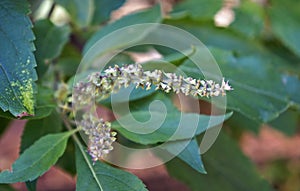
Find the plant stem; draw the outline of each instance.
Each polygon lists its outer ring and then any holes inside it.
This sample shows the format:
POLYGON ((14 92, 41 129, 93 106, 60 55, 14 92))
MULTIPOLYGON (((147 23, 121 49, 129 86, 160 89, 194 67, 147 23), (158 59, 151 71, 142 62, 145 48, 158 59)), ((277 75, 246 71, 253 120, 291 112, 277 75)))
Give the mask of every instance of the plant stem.
POLYGON ((48 13, 47 18, 50 19, 53 12, 55 8, 56 4, 55 1, 51 6, 51 7, 48 13))
MULTIPOLYGON (((93 164, 91 162, 88 158, 85 151, 84 150, 84 149, 77 135, 75 134, 76 133, 72 134, 72 139, 73 139, 80 150, 90 170, 92 174, 92 175, 97 183, 100 189, 100 191, 103 191, 103 189, 100 182, 99 181, 95 172, 93 168, 93 164)), ((72 128, 70 123, 66 117, 62 115, 62 117, 64 124, 69 131, 71 131, 74 129, 72 128)), ((80 130, 79 128, 78 131, 80 130)))

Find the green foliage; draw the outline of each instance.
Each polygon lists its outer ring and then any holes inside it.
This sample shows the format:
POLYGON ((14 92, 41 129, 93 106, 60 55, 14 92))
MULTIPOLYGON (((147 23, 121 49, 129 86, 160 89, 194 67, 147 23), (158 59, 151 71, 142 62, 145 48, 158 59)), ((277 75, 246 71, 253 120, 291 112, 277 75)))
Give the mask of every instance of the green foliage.
MULTIPOLYGON (((31 16, 27 1, 17 0, 1 0, 0 5, 0 84, 0 133, 5 130, 11 119, 20 118, 28 120, 21 139, 20 156, 13 165, 11 171, 5 170, 0 173, 0 190, 14 190, 5 183, 26 182, 28 190, 35 190, 39 177, 55 164, 72 175, 77 174, 76 190, 109 190, 118 191, 147 190, 142 181, 132 174, 100 161, 93 163, 85 147, 72 128, 76 128, 71 103, 71 89, 64 89, 73 85, 74 76, 81 60, 98 41, 124 27, 147 23, 161 23, 177 27, 192 34, 207 46, 215 59, 224 77, 234 89, 226 95, 227 103, 226 114, 212 116, 205 114, 181 112, 173 103, 173 93, 157 92, 154 87, 147 91, 142 88, 135 89, 133 84, 104 100, 96 100, 98 104, 121 109, 113 113, 119 119, 112 122, 112 129, 118 131, 120 142, 140 148, 160 146, 156 154, 163 159, 160 153, 175 157, 166 166, 170 174, 186 184, 192 190, 233 191, 272 190, 268 182, 263 179, 252 162, 243 155, 235 139, 248 130, 258 133, 263 122, 290 136, 296 135, 299 127, 300 103, 300 47, 299 2, 295 0, 271 0, 267 5, 248 0, 241 0, 238 6, 232 7, 221 0, 186 0, 174 5, 172 13, 165 17, 164 10, 158 5, 132 13, 115 21, 110 21, 111 14, 124 4, 124 0, 53 0, 46 18, 39 19, 38 15, 46 1, 30 0, 31 16), (199 145, 202 132, 225 122, 226 130, 222 129, 217 141, 207 153, 200 155, 199 145), (228 27, 217 27, 214 23, 214 16, 224 5, 236 15, 233 21, 228 27), (57 6, 63 7, 69 15, 69 23, 62 25, 57 23, 54 16, 57 6), (130 120, 123 120, 130 116, 141 123, 138 125, 130 120), (130 113, 124 112, 123 108, 128 108, 130 113), (37 74, 35 70, 37 62, 37 74)), ((146 27, 140 31, 128 31, 128 39, 121 39, 117 36, 102 46, 97 57, 105 53, 112 54, 125 47, 127 49, 112 59, 105 67, 134 63, 133 53, 144 53, 154 49, 162 55, 162 59, 148 61, 142 64, 144 70, 160 69, 165 72, 184 73, 188 76, 198 79, 203 79, 203 72, 188 58, 201 50, 193 44, 183 53, 156 44, 134 45, 147 37, 154 28, 146 27)), ((276 184, 290 174, 286 168, 283 174, 280 170, 280 179, 268 176, 276 184)), ((212 100, 199 97, 201 107, 212 100)))
POLYGON ((255 38, 260 36, 263 34, 264 26, 264 11, 262 6, 257 3, 250 1, 245 0, 247 1, 241 1, 241 5, 238 7, 234 9, 235 13, 235 20, 231 23, 229 27, 233 30, 242 34, 251 39, 251 38, 255 38))
POLYGON ((80 191, 87 190, 98 190, 103 191, 107 190, 138 191, 146 191, 145 185, 138 178, 132 174, 112 167, 102 162, 97 162, 93 165, 90 158, 83 149, 76 147, 76 167, 78 175, 77 180, 78 178, 76 190, 80 191))
POLYGON ((300 42, 298 36, 298 35, 300 31, 300 26, 298 20, 298 19, 300 15, 298 9, 294 8, 300 6, 299 2, 291 0, 287 1, 288 2, 284 1, 280 0, 281 1, 272 1, 272 6, 268 9, 268 13, 270 16, 272 31, 276 37, 280 39, 289 49, 299 56, 300 56, 300 42))
MULTIPOLYGON (((117 130, 124 136, 128 139, 141 144, 153 144, 161 142, 188 139, 200 134, 209 128, 218 125, 231 116, 231 112, 225 116, 209 116, 201 115, 194 113, 181 113, 172 103, 171 99, 164 94, 160 93, 156 93, 156 95, 152 96, 147 99, 145 98, 136 102, 137 103, 132 104, 130 116, 133 116, 137 121, 142 122, 146 122, 148 123, 144 123, 136 125, 136 121, 128 120, 122 120, 128 117, 127 115, 121 116, 118 120, 113 123, 113 127, 117 130), (154 103, 155 100, 159 100, 163 103, 167 110, 167 112, 164 107, 156 106, 150 109, 149 113, 148 107, 150 103, 154 103), (155 118, 156 120, 149 123, 147 121, 155 118), (162 124, 161 124, 156 121, 162 121, 162 124), (121 121, 121 124, 118 122, 121 121)), ((123 107, 121 104, 117 107, 123 107)))
POLYGON ((36 48, 35 56, 38 64, 37 68, 39 77, 43 76, 51 62, 51 61, 59 56, 63 48, 63 47, 68 40, 69 39, 70 29, 68 26, 62 26, 60 27, 56 26, 48 20, 40 20, 35 23, 35 26, 33 30, 35 34, 36 38, 35 44, 36 48))
POLYGON ((212 1, 204 0, 187 0, 189 1, 185 1, 177 5, 174 9, 172 15, 175 17, 187 16, 188 15, 193 18, 195 19, 204 18, 209 19, 213 18, 213 17, 222 6, 222 0, 216 0, 212 1))
POLYGON ((37 179, 36 179, 32 181, 27 181, 26 184, 27 189, 30 191, 36 191, 36 189, 37 179))
POLYGON ((196 138, 191 139, 193 140, 185 140, 171 141, 161 145, 163 149, 164 150, 177 157, 183 161, 195 170, 200 173, 206 174, 207 173, 202 162, 199 147, 196 138))
MULTIPOLYGON (((297 106, 298 104, 299 91, 295 92, 299 84, 299 79, 290 76, 284 77, 286 75, 280 72, 281 68, 274 68, 273 66, 283 61, 277 58, 261 46, 259 46, 250 42, 247 44, 245 39, 239 38, 231 32, 221 33, 220 29, 213 27, 209 23, 208 28, 199 27, 197 23, 192 22, 188 20, 182 20, 177 23, 183 23, 178 26, 182 27, 198 36, 201 40, 205 40, 210 45, 218 48, 211 48, 212 53, 217 61, 224 76, 226 76, 235 87, 235 91, 228 95, 228 107, 239 112, 252 119, 261 122, 267 122, 272 120, 277 117, 291 105, 297 106), (214 34, 215 39, 206 38, 208 33, 214 34), (287 83, 286 80, 293 80, 293 83, 287 83), (257 101, 253 103, 249 96, 257 101), (216 39, 218 35, 222 35, 220 39, 216 39), (223 44, 222 42, 221 38, 226 40, 223 44), (226 51, 221 49, 228 49, 231 51, 226 51), (250 73, 255 74, 256 75, 247 75, 250 73), (242 81, 242 85, 238 83, 242 81)), ((182 65, 181 68, 187 74, 194 77, 199 75, 199 70, 193 63, 187 62, 182 65)))
POLYGON ((71 17, 73 23, 77 26, 81 28, 83 27, 87 27, 91 22, 93 17, 94 5, 94 0, 88 0, 84 1, 78 0, 55 0, 55 2, 62 6, 67 10, 71 17))
POLYGON ((204 190, 217 191, 221 190, 228 191, 241 191, 239 190, 248 191, 259 190, 264 191, 268 191, 272 190, 266 181, 259 177, 256 172, 253 164, 243 155, 238 147, 234 141, 223 133, 221 133, 212 148, 205 154, 203 158, 204 162, 208 175, 203 175, 192 169, 190 167, 178 160, 173 160, 167 164, 168 171, 173 176, 186 183, 193 191, 204 190))
POLYGON ((93 17, 92 24, 101 24, 109 20, 111 15, 111 12, 117 9, 121 6, 122 6, 125 1, 126 0, 115 0, 112 4, 110 0, 95 0, 94 4, 95 8, 93 17))
MULTIPOLYGON (((50 115, 56 105, 55 106, 53 95, 53 90, 40 86, 36 89, 38 89, 38 93, 36 96, 36 102, 35 115, 33 116, 26 116, 21 119, 32 119, 30 120, 38 119, 42 119, 50 115)), ((1 117, 9 119, 14 119, 15 117, 11 114, 8 112, 3 112, 1 109, 0 111, 0 117, 1 117)))
POLYGON ((289 136, 291 136, 295 134, 300 123, 299 112, 289 109, 283 113, 277 118, 269 123, 270 125, 276 129, 277 129, 289 136))
POLYGON ((0 185, 0 187, 1 191, 14 191, 14 190, 11 186, 7 185, 0 185))
POLYGON ((61 131, 62 127, 62 122, 59 117, 60 117, 54 109, 51 114, 48 116, 44 118, 36 120, 31 120, 27 122, 25 128, 23 132, 21 145, 20 150, 20 154, 28 148, 36 141, 43 136, 44 136, 51 133, 57 133, 61 131))
POLYGON ((36 92, 36 88, 34 82, 38 79, 34 68, 36 65, 35 59, 33 54, 34 46, 32 42, 34 40, 34 36, 31 30, 32 25, 27 14, 29 11, 27 3, 16 0, 11 1, 9 0, 5 0, 0 2, 0 13, 1 17, 5 17, 5 19, 1 19, 0 24, 0 42, 1 40, 0 49, 1 49, 0 56, 0 80, 2 84, 0 88, 0 106, 2 110, 8 111, 15 116, 21 117, 23 116, 34 115, 34 95, 36 92))
MULTIPOLYGON (((84 53, 85 52, 91 47, 99 40, 105 36, 121 28, 128 26, 137 24, 152 23, 159 23, 162 19, 160 13, 160 6, 156 6, 152 8, 151 9, 142 11, 125 16, 118 20, 102 28, 91 37, 85 45, 84 49, 84 53)), ((125 47, 134 43, 140 40, 147 35, 148 31, 152 28, 145 28, 143 32, 144 33, 139 34, 139 36, 135 36, 135 39, 130 39, 132 38, 127 39, 127 42, 124 41, 120 42, 117 37, 115 40, 117 41, 110 42, 110 44, 107 51, 111 51, 120 48, 125 47)))
POLYGON ((50 134, 45 136, 41 138, 33 144, 20 155, 19 159, 16 160, 12 167, 12 171, 7 170, 0 173, 0 183, 11 183, 20 182, 31 181, 37 178, 43 174, 54 164, 55 164, 58 159, 63 153, 65 149, 68 138, 75 132, 71 131, 63 133, 55 134, 50 134))

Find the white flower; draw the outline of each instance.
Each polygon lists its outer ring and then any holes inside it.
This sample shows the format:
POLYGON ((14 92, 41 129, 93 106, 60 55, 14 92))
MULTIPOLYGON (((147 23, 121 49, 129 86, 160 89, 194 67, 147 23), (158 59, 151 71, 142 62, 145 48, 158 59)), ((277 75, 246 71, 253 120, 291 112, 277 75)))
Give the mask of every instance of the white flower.
POLYGON ((101 117, 100 119, 92 115, 84 114, 83 119, 79 122, 78 127, 82 129, 88 137, 88 152, 94 162, 95 162, 100 159, 105 155, 107 154, 113 149, 112 144, 116 139, 115 136, 116 136, 116 132, 111 132, 111 123, 109 122, 105 122, 101 117))

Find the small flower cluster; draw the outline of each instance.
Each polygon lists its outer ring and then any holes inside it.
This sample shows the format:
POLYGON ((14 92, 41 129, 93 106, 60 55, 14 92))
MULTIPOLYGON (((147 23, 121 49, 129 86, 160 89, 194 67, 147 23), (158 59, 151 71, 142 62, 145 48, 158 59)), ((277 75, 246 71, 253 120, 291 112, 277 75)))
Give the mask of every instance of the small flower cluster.
POLYGON ((112 144, 116 139, 115 136, 116 136, 116 132, 111 132, 111 123, 98 118, 93 115, 84 114, 83 119, 79 122, 78 127, 82 129, 88 137, 88 152, 89 154, 92 158, 93 162, 95 162, 100 159, 105 155, 107 154, 113 149, 112 144))
MULTIPOLYGON (((81 82, 76 85, 73 96, 73 102, 77 106, 86 106, 92 104, 95 98, 107 98, 110 94, 118 92, 123 87, 127 87, 131 84, 135 84, 138 87, 146 88, 146 91, 150 89, 152 85, 156 86, 156 89, 162 90, 167 93, 172 91, 177 94, 181 92, 186 95, 211 97, 213 96, 226 95, 226 91, 232 90, 231 86, 223 79, 221 85, 211 80, 197 80, 189 77, 185 78, 182 76, 171 73, 166 73, 160 70, 148 71, 144 71, 140 64, 136 64, 132 65, 128 65, 121 67, 117 66, 108 68, 102 73, 94 73, 89 76, 87 82, 81 82)), ((115 141, 115 137, 116 133, 110 131, 110 123, 89 115, 84 115, 82 120, 79 125, 89 137, 88 151, 94 161, 98 160, 105 154, 112 150, 111 144, 115 141)))
POLYGON ((166 73, 160 70, 148 71, 144 71, 139 63, 133 65, 128 65, 121 67, 117 66, 106 69, 103 74, 99 73, 94 73, 89 76, 88 82, 79 82, 75 88, 75 94, 72 100, 77 104, 84 105, 90 103, 95 97, 100 98, 104 98, 108 96, 112 93, 118 92, 121 87, 127 87, 131 84, 135 84, 137 88, 138 87, 146 87, 146 91, 150 89, 153 84, 156 88, 164 91, 168 93, 172 91, 176 93, 183 93, 186 95, 198 96, 205 97, 203 96, 209 97, 222 95, 226 95, 226 91, 232 90, 231 86, 223 79, 221 85, 211 80, 197 80, 189 77, 185 78, 179 75, 172 73, 166 73))

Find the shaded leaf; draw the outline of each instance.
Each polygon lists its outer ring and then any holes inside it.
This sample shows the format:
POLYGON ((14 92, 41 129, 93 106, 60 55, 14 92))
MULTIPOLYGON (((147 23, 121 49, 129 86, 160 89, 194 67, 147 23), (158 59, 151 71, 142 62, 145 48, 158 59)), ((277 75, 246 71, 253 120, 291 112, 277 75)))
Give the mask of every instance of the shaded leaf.
POLYGON ((253 40, 247 40, 241 33, 235 32, 229 29, 219 28, 215 26, 211 21, 195 20, 190 19, 185 17, 186 18, 174 19, 165 19, 163 23, 176 26, 191 33, 207 46, 228 50, 236 52, 240 54, 249 54, 254 52, 259 55, 265 52, 258 42, 253 40))
POLYGON ((183 161, 195 170, 199 172, 199 173, 203 173, 206 174, 206 171, 202 162, 199 147, 197 141, 194 137, 192 140, 185 140, 173 141, 167 142, 161 145, 161 147, 170 153, 174 155, 183 161), (180 155, 177 155, 179 151, 182 151, 178 154, 180 155))
MULTIPOLYGON (((185 139, 189 139, 203 132, 209 128, 217 125, 221 123, 232 115, 232 112, 225 115, 215 116, 200 115, 195 113, 181 113, 172 103, 170 98, 162 93, 157 93, 156 95, 132 104, 131 113, 123 116, 119 113, 117 114, 122 116, 118 120, 114 121, 112 127, 120 132, 123 136, 132 141, 143 144, 154 144, 160 142, 185 139), (156 105, 151 103, 158 100, 163 103, 156 105), (133 116, 134 120, 129 120, 129 117, 133 116), (148 108, 150 103, 152 104, 152 108, 148 108), (165 108, 160 104, 164 104, 165 108)), ((118 104, 118 107, 125 107, 121 104, 118 104)), ((115 113, 118 112, 114 109, 115 113)))
POLYGON ((300 16, 298 8, 299 8, 300 4, 298 1, 282 1, 278 0, 280 1, 272 1, 272 3, 268 10, 268 12, 270 16, 272 31, 276 36, 278 38, 289 48, 297 55, 300 57, 300 38, 299 40, 300 27, 299 20, 300 16))
POLYGON ((177 53, 166 55, 164 59, 168 62, 174 64, 175 66, 179 66, 185 62, 185 61, 189 59, 189 57, 193 55, 195 53, 196 49, 197 48, 193 47, 189 50, 187 50, 182 53, 177 53))
POLYGON ((87 190, 94 191, 107 191, 111 190, 116 191, 146 191, 145 185, 137 177, 132 174, 128 172, 114 168, 102 162, 98 161, 93 165, 91 159, 83 149, 76 146, 76 160, 77 178, 76 191, 83 191, 87 190))
POLYGON ((147 90, 140 88, 136 88, 136 85, 132 84, 127 87, 122 87, 117 93, 113 94, 111 94, 111 96, 104 100, 101 100, 100 103, 102 104, 106 104, 111 103, 112 99, 114 103, 122 102, 133 101, 143 98, 152 94, 156 91, 155 88, 156 87, 151 87, 151 89, 147 90), (129 95, 129 97, 128 97, 123 95, 129 95))
POLYGON ((109 20, 111 15, 111 12, 117 9, 121 6, 122 6, 125 1, 126 0, 113 0, 115 1, 107 0, 95 0, 94 4, 95 6, 94 16, 93 17, 92 24, 100 24, 109 20))
POLYGON ((41 138, 37 141, 31 146, 23 152, 23 153, 14 163, 11 170, 6 170, 0 173, 0 183, 10 183, 30 181, 34 180, 46 172, 51 166, 55 164, 58 159, 63 153, 65 149, 68 138, 75 132, 72 131, 68 132, 56 134, 50 134, 45 136, 41 138))
POLYGON ((249 118, 244 115, 241 114, 237 112, 235 112, 234 115, 227 120, 226 123, 230 128, 234 128, 238 129, 243 128, 247 130, 249 130, 257 134, 258 134, 260 129, 261 123, 258 122, 254 120, 249 119, 249 118))
POLYGON ((7 110, 15 116, 19 117, 31 115, 34 115, 34 102, 36 89, 34 83, 37 79, 36 71, 35 70, 36 64, 34 56, 32 52, 34 50, 34 46, 32 42, 35 39, 31 29, 32 25, 28 16, 26 15, 29 11, 29 5, 25 2, 14 0, 4 0, 0 2, 0 17, 2 18, 0 21, 0 47, 1 51, 0 56, 0 80, 2 83, 0 90, 0 106, 4 112, 7 110))
POLYGON ((234 10, 235 12, 235 18, 233 22, 231 23, 229 27, 234 30, 250 38, 254 38, 258 37, 262 34, 264 25, 264 12, 263 7, 256 2, 248 1, 249 0, 245 1, 241 1, 239 6, 234 10))
POLYGON ((254 191, 252 190, 268 191, 272 190, 268 183, 263 179, 257 173, 254 166, 249 159, 244 156, 238 147, 236 143, 223 133, 221 132, 219 135, 217 140, 210 150, 203 156, 203 160, 208 174, 207 175, 203 175, 194 170, 182 162, 177 159, 172 160, 166 165, 168 170, 171 175, 186 183, 190 188, 191 190, 196 191, 203 190, 218 191, 222 190, 223 191, 254 191))
POLYGON ((86 27, 91 23, 93 17, 94 11, 94 0, 84 0, 86 1, 78 0, 55 0, 56 4, 57 3, 66 9, 70 15, 72 20, 77 26, 81 28, 86 27))
POLYGON ((41 119, 35 120, 31 120, 26 123, 25 128, 22 135, 21 142, 20 153, 22 153, 28 148, 36 141, 43 136, 44 136, 50 133, 58 133, 62 128, 62 122, 59 115, 58 114, 54 109, 49 116, 41 119))
POLYGON ((42 0, 28 0, 29 4, 30 4, 31 14, 34 15, 37 11, 41 5, 44 1, 42 0))
POLYGON ((175 6, 171 16, 176 17, 184 16, 188 16, 195 19, 203 19, 212 20, 214 16, 222 6, 223 1, 221 0, 216 0, 212 1, 206 0, 187 0, 182 2, 175 6))
POLYGON ((291 100, 291 105, 295 107, 295 108, 299 110, 300 108, 300 80, 298 76, 292 75, 284 74, 280 77, 282 78, 283 85, 288 95, 290 100, 291 100))
POLYGON ((3 191, 15 191, 15 189, 13 189, 10 185, 0 184, 0 190, 3 191))
POLYGON ((269 123, 271 126, 280 131, 284 133, 289 136, 291 136, 295 134, 296 133, 300 123, 300 116, 299 112, 289 109, 283 113, 277 118, 269 123))
MULTIPOLYGON (((84 52, 85 54, 88 50, 90 48, 99 40, 105 36, 115 31, 124 27, 137 24, 152 23, 157 23, 161 22, 162 18, 161 17, 160 7, 159 6, 155 6, 147 10, 142 11, 125 16, 118 20, 102 28, 91 37, 85 45, 83 53, 84 52)), ((126 42, 123 38, 121 42, 119 38, 117 38, 117 37, 107 45, 105 46, 106 50, 102 50, 102 52, 104 52, 110 50, 115 50, 122 47, 129 45, 143 38, 148 32, 148 31, 153 28, 146 28, 138 34, 139 31, 130 31, 133 32, 134 38, 130 38, 126 39, 126 42)), ((130 36, 130 33, 126 34, 130 36)))
POLYGON ((27 181, 26 183, 26 187, 28 190, 29 191, 36 191, 37 179, 36 179, 32 181, 27 181))
MULTIPOLYGON (((227 97, 228 103, 227 107, 241 113, 251 119, 260 122, 267 122, 276 118, 289 107, 292 103, 285 89, 281 75, 272 64, 272 60, 268 58, 262 57, 262 55, 255 55, 251 54, 247 56, 234 56, 231 52, 218 49, 211 49, 212 53, 217 61, 222 72, 226 80, 229 80, 230 85, 234 88, 234 91, 228 92, 227 97)), ((198 76, 200 71, 193 63, 189 62, 184 64, 180 67, 186 74, 193 77, 198 76)))
POLYGON ((75 176, 76 175, 75 162, 75 150, 74 141, 71 139, 69 139, 69 140, 66 147, 65 151, 61 158, 57 161, 56 166, 57 166, 63 169, 70 174, 75 176))
POLYGON ((0 130, 0 134, 1 136, 2 132, 4 132, 6 128, 7 128, 11 120, 6 118, 0 117, 0 125, 1 123, 0 130))
POLYGON ((70 42, 65 45, 63 50, 59 58, 54 66, 54 70, 58 72, 61 76, 62 79, 65 79, 74 76, 82 58, 82 56, 80 50, 76 47, 71 44, 71 42, 70 42))
POLYGON ((55 26, 50 20, 46 19, 42 20, 39 20, 35 23, 33 31, 34 31, 36 38, 35 44, 37 49, 35 53, 36 58, 38 65, 37 69, 39 77, 43 76, 52 60, 58 57, 62 51, 62 50, 64 46, 67 42, 69 38, 70 33, 70 29, 69 26, 55 26))

